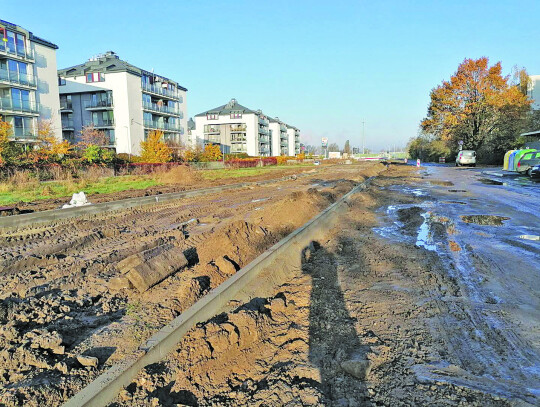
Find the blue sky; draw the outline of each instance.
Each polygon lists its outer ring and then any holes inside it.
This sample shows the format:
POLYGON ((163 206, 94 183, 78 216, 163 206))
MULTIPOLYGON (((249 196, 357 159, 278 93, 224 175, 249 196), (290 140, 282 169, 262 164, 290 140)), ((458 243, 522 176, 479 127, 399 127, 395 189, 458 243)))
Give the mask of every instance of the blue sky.
POLYGON ((376 150, 404 146, 410 137, 416 135, 419 121, 425 116, 431 88, 451 76, 464 58, 489 57, 491 62, 501 61, 506 74, 516 65, 525 67, 530 74, 540 74, 539 36, 540 1, 372 1, 281 1, 215 1, 195 0, 173 1, 96 0, 88 2, 43 1, 3 2, 0 18, 22 26, 59 46, 57 54, 58 67, 62 68, 84 62, 91 56, 111 49, 130 63, 176 80, 188 89, 188 111, 190 116, 225 103, 233 97, 245 106, 263 111, 300 128, 305 142, 318 145, 322 136, 341 145, 349 138, 352 146, 361 145, 362 121, 365 121, 366 147, 376 150))

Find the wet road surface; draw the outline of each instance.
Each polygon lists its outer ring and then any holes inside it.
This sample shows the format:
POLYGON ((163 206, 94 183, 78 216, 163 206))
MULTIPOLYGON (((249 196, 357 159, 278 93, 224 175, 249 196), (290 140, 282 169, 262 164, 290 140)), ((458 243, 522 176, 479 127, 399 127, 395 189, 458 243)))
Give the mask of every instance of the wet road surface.
POLYGON ((425 198, 421 205, 398 205, 386 207, 384 216, 394 224, 380 229, 378 233, 390 239, 403 241, 400 220, 400 211, 421 208, 422 223, 418 229, 415 245, 436 253, 447 267, 448 273, 459 282, 462 293, 461 297, 443 298, 443 306, 447 308, 447 315, 442 322, 450 352, 462 370, 459 375, 443 364, 434 368, 420 367, 417 375, 429 376, 461 383, 471 387, 508 396, 536 406, 540 395, 540 240, 535 240, 540 234, 540 184, 525 177, 494 177, 485 174, 485 168, 459 168, 433 165, 424 167, 418 172, 427 183, 419 183, 418 187, 396 186, 401 192, 425 198), (466 319, 461 312, 466 310, 466 319), (454 312, 458 307, 461 313, 454 312))

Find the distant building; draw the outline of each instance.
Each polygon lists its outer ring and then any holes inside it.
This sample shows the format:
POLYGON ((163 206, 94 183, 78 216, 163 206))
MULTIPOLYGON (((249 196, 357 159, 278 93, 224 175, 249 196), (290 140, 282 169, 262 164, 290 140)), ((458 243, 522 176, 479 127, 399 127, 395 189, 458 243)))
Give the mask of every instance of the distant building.
POLYGON ((0 19, 0 114, 3 120, 11 124, 13 129, 12 140, 28 143, 35 142, 37 137, 38 120, 50 120, 56 136, 61 139, 61 130, 59 109, 56 53, 58 46, 36 36, 31 32, 21 27, 0 19))
POLYGON ((283 122, 277 117, 275 118, 269 118, 269 126, 270 132, 272 139, 272 147, 273 155, 294 155, 293 150, 289 151, 289 136, 287 132, 287 124, 283 122))
POLYGON ((300 130, 293 126, 287 125, 288 143, 288 147, 289 155, 296 155, 300 154, 300 130))
POLYGON ((121 60, 114 52, 110 51, 90 59, 85 63, 64 69, 58 70, 63 137, 72 142, 78 142, 83 126, 91 126, 104 132, 108 140, 107 144, 114 147, 117 153, 140 154, 140 142, 146 139, 150 130, 163 130, 165 139, 180 143, 184 141, 187 125, 187 106, 186 97, 187 89, 172 80, 134 66, 121 60))
POLYGON ((534 101, 532 105, 532 109, 539 110, 540 108, 540 75, 530 75, 529 77, 530 81, 527 91, 528 97, 534 101))
POLYGON ((273 154, 271 149, 269 132, 268 127, 269 122, 267 116, 263 114, 260 110, 253 110, 239 104, 234 98, 229 103, 201 113, 195 116, 195 122, 196 136, 202 144, 216 144, 220 145, 221 151, 227 154, 238 153, 245 153, 251 156, 269 156, 273 154))

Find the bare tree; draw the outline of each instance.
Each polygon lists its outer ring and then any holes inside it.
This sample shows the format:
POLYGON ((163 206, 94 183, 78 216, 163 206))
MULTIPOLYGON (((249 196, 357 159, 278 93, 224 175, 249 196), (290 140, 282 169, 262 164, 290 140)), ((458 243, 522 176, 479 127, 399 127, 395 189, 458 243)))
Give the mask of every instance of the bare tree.
POLYGON ((107 138, 104 132, 99 130, 95 128, 93 124, 83 127, 81 131, 81 139, 80 143, 84 146, 93 145, 100 146, 109 145, 107 138))

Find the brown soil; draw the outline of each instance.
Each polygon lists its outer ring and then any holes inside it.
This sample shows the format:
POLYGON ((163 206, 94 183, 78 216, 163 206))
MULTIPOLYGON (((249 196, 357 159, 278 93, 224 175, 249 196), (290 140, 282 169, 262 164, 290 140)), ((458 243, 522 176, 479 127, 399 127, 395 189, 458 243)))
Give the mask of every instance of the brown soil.
MULTIPOLYGON (((482 390, 463 369, 473 372, 475 367, 460 359, 454 350, 461 337, 457 331, 447 338, 445 331, 459 328, 466 332, 474 332, 475 327, 467 324, 467 311, 460 300, 464 294, 455 279, 447 272, 436 254, 406 243, 396 243, 380 238, 372 229, 380 224, 376 210, 382 206, 400 204, 421 204, 423 198, 392 192, 387 186, 416 182, 413 168, 393 168, 377 179, 367 192, 356 195, 348 211, 322 241, 314 242, 302 251, 302 266, 269 297, 256 298, 193 328, 166 360, 146 367, 115 401, 114 406, 150 405, 229 406, 307 406, 318 405, 341 406, 511 406, 505 398, 482 390), (431 369, 450 376, 465 378, 462 382, 432 377, 431 369), (455 318, 450 326, 445 326, 448 314, 455 318), (445 368, 440 366, 440 361, 447 361, 445 368), (457 302, 446 303, 450 297, 457 302)), ((400 215, 403 224, 417 224, 418 210, 411 210, 400 215)))
POLYGON ((136 354, 138 345, 152 334, 289 232, 300 226, 360 181, 384 169, 381 165, 362 164, 328 168, 321 173, 313 173, 304 178, 140 208, 62 221, 48 225, 1 231, 0 236, 0 377, 0 405, 56 405, 66 400, 104 370, 127 355, 136 354), (120 273, 119 262, 134 254, 169 245, 182 249, 190 265, 142 293, 117 283, 120 273))

